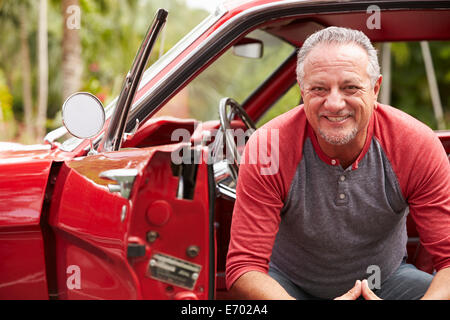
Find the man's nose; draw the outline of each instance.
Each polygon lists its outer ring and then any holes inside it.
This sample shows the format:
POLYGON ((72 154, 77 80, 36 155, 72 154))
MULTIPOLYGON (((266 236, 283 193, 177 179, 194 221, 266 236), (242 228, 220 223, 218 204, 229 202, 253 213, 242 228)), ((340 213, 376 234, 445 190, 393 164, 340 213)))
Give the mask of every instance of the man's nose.
POLYGON ((324 105, 329 112, 336 112, 336 113, 342 110, 345 106, 345 101, 343 96, 339 89, 335 88, 332 88, 329 92, 326 98, 324 105))

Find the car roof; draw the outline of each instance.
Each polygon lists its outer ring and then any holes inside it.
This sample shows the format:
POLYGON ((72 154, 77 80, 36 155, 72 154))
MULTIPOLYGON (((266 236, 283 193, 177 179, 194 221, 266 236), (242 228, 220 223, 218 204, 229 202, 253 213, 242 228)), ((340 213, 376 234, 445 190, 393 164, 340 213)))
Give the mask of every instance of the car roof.
MULTIPOLYGON (((301 46, 305 38, 315 31, 331 26, 346 27, 363 31, 373 42, 400 41, 443 40, 450 40, 450 1, 390 0, 372 1, 350 0, 292 0, 288 1, 278 0, 226 0, 217 8, 227 12, 223 20, 230 20, 233 16, 246 15, 250 16, 272 10, 285 11, 279 15, 280 19, 269 18, 265 26, 259 27, 266 31, 281 38, 297 47, 301 46), (379 24, 378 28, 371 26, 368 20, 378 17, 379 24), (381 13, 375 11, 380 9, 381 13), (301 8, 296 10, 292 8, 301 8)), ((262 22, 264 19, 260 14, 262 22)))
POLYGON ((434 10, 426 9, 411 9, 407 10, 401 9, 393 9, 384 11, 379 16, 379 28, 375 25, 368 25, 368 19, 377 13, 373 11, 369 13, 367 11, 353 12, 346 12, 331 14, 309 14, 296 18, 280 22, 269 24, 263 28, 266 32, 279 37, 299 48, 305 39, 314 32, 327 27, 332 26, 344 27, 363 31, 373 42, 416 41, 426 40, 430 41, 435 40, 446 40, 450 39, 450 11, 447 9, 447 14, 443 14, 443 10, 434 10))

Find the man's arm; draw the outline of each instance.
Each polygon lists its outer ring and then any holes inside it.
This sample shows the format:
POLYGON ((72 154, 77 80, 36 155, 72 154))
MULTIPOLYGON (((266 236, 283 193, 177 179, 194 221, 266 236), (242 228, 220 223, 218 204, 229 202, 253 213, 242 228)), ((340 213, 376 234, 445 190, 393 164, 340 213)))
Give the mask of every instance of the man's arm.
MULTIPOLYGON (((230 290, 234 298, 244 300, 248 299, 257 300, 296 300, 291 296, 290 296, 282 286, 275 280, 265 273, 257 271, 249 271, 236 280, 230 290)), ((359 296, 363 295, 366 300, 382 300, 374 294, 370 289, 366 280, 363 281, 357 280, 354 287, 341 296, 334 299, 337 300, 356 300, 359 296)))
POLYGON ((432 281, 430 286, 422 299, 423 300, 450 300, 450 267, 448 267, 438 271, 435 275, 432 281))
POLYGON ((291 297, 281 285, 267 274, 257 271, 250 271, 245 273, 235 281, 231 288, 231 292, 234 298, 240 299, 263 300, 295 300, 292 296, 291 297))

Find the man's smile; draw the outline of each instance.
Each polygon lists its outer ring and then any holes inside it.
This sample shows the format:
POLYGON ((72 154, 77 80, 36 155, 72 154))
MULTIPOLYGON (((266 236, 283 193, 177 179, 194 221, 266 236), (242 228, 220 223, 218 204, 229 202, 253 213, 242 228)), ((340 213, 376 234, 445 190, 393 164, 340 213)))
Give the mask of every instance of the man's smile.
POLYGON ((340 122, 345 120, 349 117, 351 116, 343 116, 339 117, 327 116, 326 119, 330 120, 328 121, 336 122, 340 122))
POLYGON ((352 114, 349 114, 345 115, 321 115, 322 118, 324 118, 329 121, 334 123, 341 124, 345 122, 345 121, 351 117, 352 117, 352 114))

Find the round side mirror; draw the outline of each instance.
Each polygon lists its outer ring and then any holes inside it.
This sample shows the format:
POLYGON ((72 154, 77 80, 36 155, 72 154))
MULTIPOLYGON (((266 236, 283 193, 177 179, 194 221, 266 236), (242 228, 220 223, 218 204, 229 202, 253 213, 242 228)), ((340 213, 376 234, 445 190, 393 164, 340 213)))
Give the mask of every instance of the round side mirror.
POLYGON ((105 122, 105 113, 104 108, 100 100, 92 94, 85 92, 78 92, 68 97, 64 103, 62 109, 62 115, 63 123, 69 133, 78 138, 84 139, 91 138, 98 134, 102 129, 105 122))

